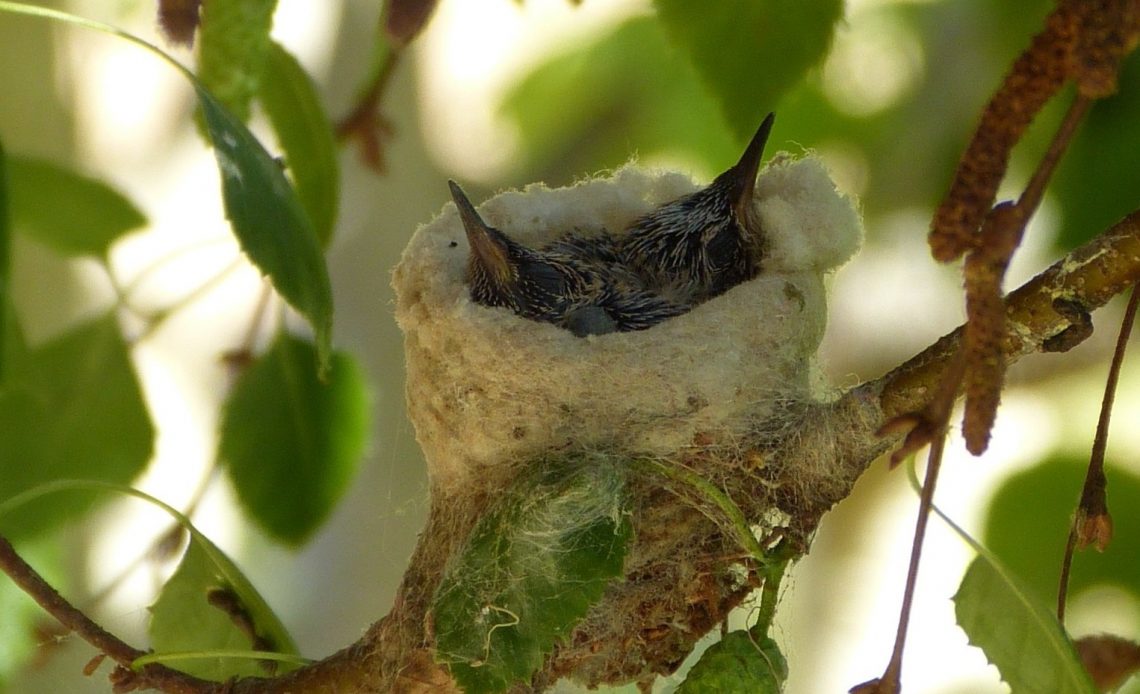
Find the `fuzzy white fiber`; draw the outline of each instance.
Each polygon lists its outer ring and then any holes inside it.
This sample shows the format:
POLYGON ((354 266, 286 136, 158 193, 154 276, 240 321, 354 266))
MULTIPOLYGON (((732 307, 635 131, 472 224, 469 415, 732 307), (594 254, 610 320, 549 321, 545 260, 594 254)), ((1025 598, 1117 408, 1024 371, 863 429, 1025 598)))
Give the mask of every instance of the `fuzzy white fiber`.
MULTIPOLYGON (((819 160, 778 155, 759 176, 753 198, 766 242, 760 276, 648 330, 579 338, 559 327, 517 317, 507 309, 481 307, 470 300, 464 278, 469 246, 454 204, 448 203, 438 217, 417 229, 392 277, 397 296, 396 317, 405 334, 408 406, 436 491, 458 491, 462 485, 498 484, 516 462, 530 456, 573 448, 619 449, 665 457, 708 435, 728 440, 793 403, 810 399, 810 366, 825 326, 826 310, 823 275, 856 252, 863 232, 853 201, 839 194, 819 160)), ((540 184, 494 196, 478 208, 485 222, 533 248, 571 231, 624 230, 634 219, 659 205, 700 188, 687 176, 626 165, 608 177, 588 179, 568 188, 550 189, 540 184)))

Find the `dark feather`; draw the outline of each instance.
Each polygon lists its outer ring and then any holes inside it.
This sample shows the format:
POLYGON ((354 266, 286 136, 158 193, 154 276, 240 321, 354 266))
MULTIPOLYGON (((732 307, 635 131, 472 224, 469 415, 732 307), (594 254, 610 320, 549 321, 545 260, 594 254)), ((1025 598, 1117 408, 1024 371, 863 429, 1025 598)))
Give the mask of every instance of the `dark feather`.
POLYGON ((740 160, 705 188, 665 204, 634 222, 621 242, 619 253, 623 264, 641 277, 647 288, 678 303, 695 304, 712 298, 757 275, 763 253, 763 238, 756 222, 749 216, 756 177, 763 150, 775 116, 770 113, 758 129, 740 160))
POLYGON ((567 235, 537 250, 530 249, 483 222, 460 188, 452 182, 452 191, 472 249, 467 268, 467 282, 472 300, 488 307, 506 307, 521 317, 558 325, 579 336, 644 329, 689 310, 688 306, 675 304, 640 287, 637 275, 621 264, 618 241, 606 233, 589 236, 567 235))

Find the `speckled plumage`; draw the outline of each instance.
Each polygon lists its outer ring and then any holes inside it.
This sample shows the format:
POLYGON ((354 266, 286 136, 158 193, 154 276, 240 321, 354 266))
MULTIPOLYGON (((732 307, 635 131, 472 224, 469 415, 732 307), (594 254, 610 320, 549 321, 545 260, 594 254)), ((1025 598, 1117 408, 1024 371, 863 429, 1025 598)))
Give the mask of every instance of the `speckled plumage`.
POLYGON ((646 288, 676 303, 693 305, 708 300, 753 277, 758 273, 763 252, 763 238, 757 224, 750 214, 753 191, 763 150, 774 119, 774 114, 769 114, 762 123, 738 163, 719 176, 707 187, 663 205, 635 221, 621 239, 619 253, 623 265, 640 276, 646 288))
POLYGON ((536 250, 520 244, 483 222, 457 183, 448 182, 471 247, 466 280, 472 300, 486 306, 508 308, 521 317, 556 324, 579 336, 645 329, 690 310, 694 306, 756 276, 763 253, 763 238, 750 214, 753 190, 760 161, 775 115, 768 114, 738 163, 702 189, 663 205, 636 220, 621 237, 605 232, 589 235, 566 235, 536 250))
POLYGON ((605 233, 590 237, 568 236, 535 250, 518 243, 483 221, 458 185, 450 181, 451 191, 471 246, 467 269, 467 283, 472 300, 482 305, 508 308, 521 317, 558 325, 579 336, 646 329, 666 319, 686 312, 690 307, 673 303, 640 287, 637 276, 621 265, 616 239, 605 233))

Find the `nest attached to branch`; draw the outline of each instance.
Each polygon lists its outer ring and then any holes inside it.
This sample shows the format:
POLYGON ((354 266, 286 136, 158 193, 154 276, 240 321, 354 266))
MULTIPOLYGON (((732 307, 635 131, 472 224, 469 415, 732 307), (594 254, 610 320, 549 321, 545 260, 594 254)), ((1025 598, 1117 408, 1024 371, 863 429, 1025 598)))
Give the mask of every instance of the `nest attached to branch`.
MULTIPOLYGON (((397 321, 405 333, 408 410, 427 461, 432 497, 431 519, 413 561, 422 585, 403 587, 407 647, 430 649, 432 637, 422 618, 439 578, 487 506, 510 493, 521 466, 580 451, 621 460, 647 458, 684 464, 730 495, 752 496, 744 507, 751 521, 765 527, 764 506, 778 507, 777 498, 822 499, 845 472, 831 472, 825 434, 801 469, 745 478, 758 444, 797 433, 821 404, 812 362, 826 323, 825 274, 847 260, 859 247, 863 230, 853 201, 838 192, 819 159, 777 155, 756 180, 752 216, 763 230, 758 276, 647 330, 578 337, 561 328, 472 302, 464 278, 470 246, 455 207, 449 203, 437 218, 417 230, 394 273, 397 321)), ((591 685, 642 678, 676 667, 698 638, 755 587, 706 507, 677 485, 639 479, 631 483, 634 537, 625 560, 626 581, 616 582, 534 679, 536 686, 569 674, 591 685)), ((572 232, 578 235, 622 230, 640 216, 699 187, 687 176, 631 166, 557 190, 538 184, 494 196, 478 208, 487 224, 534 248, 572 232)))

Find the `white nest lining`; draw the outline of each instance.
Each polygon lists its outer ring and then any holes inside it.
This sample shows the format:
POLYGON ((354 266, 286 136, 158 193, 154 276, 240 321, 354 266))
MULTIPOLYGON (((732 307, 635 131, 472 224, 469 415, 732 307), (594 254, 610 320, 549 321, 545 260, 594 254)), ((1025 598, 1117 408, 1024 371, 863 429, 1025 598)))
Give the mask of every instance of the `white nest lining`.
MULTIPOLYGON (((405 334, 408 406, 434 487, 446 489, 466 484, 496 484, 497 473, 510 474, 510 465, 528 456, 570 448, 615 448, 655 455, 669 455, 704 435, 731 436, 782 410, 787 403, 810 399, 810 365, 826 324, 823 274, 847 260, 860 246, 862 229, 853 201, 839 194, 818 158, 777 156, 759 176, 754 193, 755 214, 762 226, 765 252, 758 277, 648 330, 578 338, 562 328, 517 317, 507 309, 482 307, 470 301, 464 278, 469 245, 453 203, 413 235, 392 278, 397 294, 396 317, 405 334)), ((533 248, 571 231, 587 234, 603 228, 620 232, 638 216, 699 187, 684 174, 648 171, 630 164, 608 176, 589 179, 566 188, 550 189, 541 184, 499 194, 478 207, 484 221, 533 248)))

